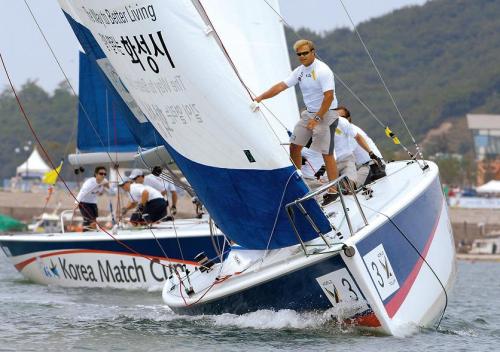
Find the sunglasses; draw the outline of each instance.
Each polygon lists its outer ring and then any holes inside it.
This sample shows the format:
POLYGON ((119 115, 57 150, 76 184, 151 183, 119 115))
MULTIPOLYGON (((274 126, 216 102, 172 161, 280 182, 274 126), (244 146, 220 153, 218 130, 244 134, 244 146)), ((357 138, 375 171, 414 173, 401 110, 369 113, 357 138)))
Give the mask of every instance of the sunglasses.
POLYGON ((99 172, 98 175, 101 175, 106 176, 107 174, 108 173, 99 172))
POLYGON ((306 51, 302 52, 297 52, 297 54, 296 52, 297 56, 301 57, 299 56, 306 56, 312 52, 310 51, 306 51))

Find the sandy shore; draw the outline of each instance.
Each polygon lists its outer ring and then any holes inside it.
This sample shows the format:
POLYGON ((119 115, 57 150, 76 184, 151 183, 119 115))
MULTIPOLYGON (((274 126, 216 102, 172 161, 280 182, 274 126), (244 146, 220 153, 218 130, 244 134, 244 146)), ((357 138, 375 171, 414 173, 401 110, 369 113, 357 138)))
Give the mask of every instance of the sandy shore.
MULTIPOLYGON (((74 198, 65 190, 56 190, 50 197, 47 202, 48 193, 16 192, 12 192, 0 191, 0 213, 11 216, 22 221, 31 221, 34 216, 38 216, 44 211, 49 213, 55 210, 61 211, 67 209, 72 209, 75 203, 74 198)), ((177 206, 179 218, 195 217, 195 210, 190 198, 191 197, 186 196, 179 197, 177 206)), ((115 209, 117 205, 116 196, 104 195, 99 198, 98 206, 100 215, 105 215, 109 213, 110 205, 115 209)), ((126 200, 122 199, 121 204, 125 204, 126 200)))
MULTIPOLYGON (((57 209, 62 210, 74 208, 74 198, 65 190, 57 190, 51 196, 47 203, 47 193, 15 192, 0 191, 0 213, 5 214, 26 222, 30 222, 34 216, 38 216, 44 211, 51 212, 57 209)), ((458 248, 460 243, 470 245, 475 238, 481 237, 492 231, 500 230, 500 209, 473 209, 449 208, 449 212, 453 228, 455 240, 458 248)), ((195 217, 195 212, 194 207, 189 196, 179 197, 178 206, 178 217, 183 218, 195 217)), ((107 215, 110 208, 110 201, 114 209, 117 207, 116 196, 104 195, 99 198, 99 207, 100 215, 107 215)), ((122 198, 122 205, 126 201, 122 198)))
POLYGON ((491 255, 485 254, 471 254, 457 253, 457 258, 458 260, 471 261, 471 262, 478 261, 483 261, 500 262, 500 254, 489 254, 491 255))

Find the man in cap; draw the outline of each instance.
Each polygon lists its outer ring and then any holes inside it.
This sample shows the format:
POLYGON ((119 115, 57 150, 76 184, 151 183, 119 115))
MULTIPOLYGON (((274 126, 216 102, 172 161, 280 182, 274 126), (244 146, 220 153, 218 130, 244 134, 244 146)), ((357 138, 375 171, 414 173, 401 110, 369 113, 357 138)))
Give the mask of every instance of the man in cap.
POLYGON ((172 215, 175 216, 177 212, 176 206, 177 202, 177 194, 175 186, 171 183, 160 178, 161 172, 162 172, 161 167, 155 166, 152 173, 145 176, 143 170, 139 169, 134 169, 131 171, 130 178, 134 180, 135 183, 139 183, 148 186, 152 187, 158 191, 165 197, 167 206, 168 208, 169 202, 169 191, 172 199, 172 205, 170 209, 172 215))
POLYGON ((137 206, 137 211, 131 216, 130 221, 135 225, 146 222, 147 223, 152 223, 160 220, 166 216, 166 203, 160 192, 149 186, 138 183, 133 183, 131 178, 125 178, 119 183, 119 187, 129 194, 130 201, 127 206, 122 209, 122 216, 126 214, 131 209, 137 206))

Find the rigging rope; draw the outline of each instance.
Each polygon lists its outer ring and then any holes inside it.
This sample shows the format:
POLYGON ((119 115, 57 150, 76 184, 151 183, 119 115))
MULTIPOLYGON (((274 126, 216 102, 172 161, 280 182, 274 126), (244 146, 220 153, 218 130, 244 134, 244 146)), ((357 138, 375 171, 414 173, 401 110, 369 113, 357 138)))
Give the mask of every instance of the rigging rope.
MULTIPOLYGON (((54 51, 46 36, 27 1, 28 0, 23 0, 32 18, 45 42, 53 57, 59 69, 63 75, 73 94, 77 99, 78 103, 94 132, 97 138, 104 149, 106 149, 106 145, 99 134, 95 126, 92 122, 88 113, 82 103, 79 97, 69 79, 54 51)), ((108 150, 105 151, 109 159, 111 164, 115 164, 115 162, 110 154, 108 150)), ((122 180, 123 178, 117 170, 118 175, 122 180)))
MULTIPOLYGON (((375 114, 369 106, 356 94, 345 81, 343 81, 338 73, 332 70, 332 71, 337 79, 349 92, 368 112, 384 129, 388 128, 387 125, 383 124, 379 118, 375 114)), ((423 155, 420 150, 420 148, 416 142, 400 112, 394 99, 383 79, 381 74, 368 51, 368 54, 374 65, 383 83, 399 113, 403 122, 409 133, 412 139, 415 144, 417 151, 423 160, 423 155)), ((286 27, 290 29, 297 39, 301 39, 297 32, 283 17, 267 0, 263 0, 272 11, 279 17, 286 27)), ((404 144, 399 141, 399 143, 394 143, 401 146, 410 157, 411 159, 415 159, 414 155, 409 150, 404 144)), ((361 37, 355 26, 353 25, 359 37, 361 37)), ((366 45, 362 42, 366 50, 367 50, 366 45)), ((321 59, 319 55, 316 56, 321 59)))
MULTIPOLYGON (((0 52, 0 60, 7 78, 10 86, 13 92, 20 110, 32 134, 40 148, 43 154, 46 158, 53 169, 57 171, 52 159, 41 142, 35 130, 32 125, 31 121, 26 113, 11 79, 2 55, 0 52)), ((138 255, 151 261, 155 261, 155 260, 144 254, 138 252, 128 245, 122 241, 118 239, 97 223, 96 224, 100 230, 110 236, 114 240, 128 250, 133 253, 138 255)), ((78 205, 80 203, 74 194, 71 190, 63 177, 58 173, 58 177, 64 185, 68 192, 78 205)))
POLYGON ((344 3, 343 0, 339 0, 342 6, 352 25, 354 30, 371 62, 378 75, 380 80, 389 96, 396 110, 412 141, 415 145, 417 152, 424 162, 424 166, 427 166, 421 150, 419 146, 409 128, 396 102, 385 81, 369 50, 365 44, 364 40, 362 38, 360 33, 344 3))

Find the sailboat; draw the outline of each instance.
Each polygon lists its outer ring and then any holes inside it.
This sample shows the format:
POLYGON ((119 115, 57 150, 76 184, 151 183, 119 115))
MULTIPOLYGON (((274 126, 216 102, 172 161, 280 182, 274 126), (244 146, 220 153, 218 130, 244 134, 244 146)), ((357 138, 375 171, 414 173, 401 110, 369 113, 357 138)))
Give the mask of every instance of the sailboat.
POLYGON ((290 66, 277 0, 255 1, 194 0, 190 1, 102 1, 60 0, 60 4, 85 51, 102 67, 112 68, 131 97, 160 137, 162 145, 173 158, 219 227, 233 245, 221 261, 202 260, 200 266, 188 273, 177 270, 163 288, 163 299, 170 308, 181 314, 245 313, 261 309, 330 312, 337 317, 375 328, 394 335, 401 324, 429 326, 440 320, 447 304, 447 298, 455 277, 455 249, 445 201, 441 192, 438 169, 435 164, 424 160, 399 161, 387 165, 387 176, 371 185, 372 197, 364 199, 353 192, 322 208, 316 199, 332 185, 338 185, 342 178, 315 190, 310 190, 291 162, 284 144, 288 139, 285 126, 292 126, 299 115, 294 93, 291 89, 256 111, 250 108, 254 95, 290 74, 290 66))
MULTIPOLYGON (((222 255, 225 244, 224 236, 210 224, 208 218, 182 219, 160 223, 148 228, 127 228, 116 224, 112 231, 99 227, 99 231, 79 232, 66 232, 65 228, 72 211, 68 210, 54 217, 59 226, 43 233, 29 234, 5 234, 0 236, 0 247, 15 267, 24 277, 33 282, 68 287, 77 287, 156 290, 161 290, 165 281, 172 275, 173 266, 182 271, 192 271, 199 266, 197 256, 201 253, 212 259, 222 255)), ((77 170, 88 164, 113 164, 140 159, 144 167, 148 167, 147 160, 159 166, 168 158, 154 143, 154 131, 140 126, 132 113, 133 105, 126 104, 118 93, 103 75, 100 68, 84 54, 80 52, 80 102, 78 120, 77 153, 67 157, 77 170), (161 160, 152 159, 150 153, 161 156, 161 160), (128 126, 125 116, 131 116, 128 126)), ((110 168, 114 175, 115 181, 120 175, 114 168, 110 168)))

